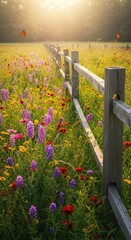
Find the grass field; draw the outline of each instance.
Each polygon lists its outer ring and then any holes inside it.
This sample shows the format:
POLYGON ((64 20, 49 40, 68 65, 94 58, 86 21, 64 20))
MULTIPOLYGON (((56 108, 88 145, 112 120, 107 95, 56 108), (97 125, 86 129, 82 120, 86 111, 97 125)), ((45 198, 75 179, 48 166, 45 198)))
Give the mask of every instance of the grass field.
MULTIPOLYGON (((0 173, 0 238, 3 240, 36 240, 57 239, 70 240, 74 239, 79 240, 97 240, 101 239, 106 240, 125 240, 124 236, 117 224, 109 218, 110 210, 105 207, 105 199, 102 194, 102 178, 91 152, 88 140, 82 130, 72 105, 70 97, 67 95, 63 81, 56 67, 44 46, 43 43, 29 44, 0 44, 0 88, 1 92, 0 99, 0 160, 1 164, 0 173)), ((130 63, 131 57, 131 51, 105 48, 104 52, 97 48, 85 48, 79 45, 79 55, 80 63, 99 76, 103 78, 104 74, 104 67, 115 66, 119 66, 126 67, 127 71, 125 102, 131 106, 130 89, 131 91, 131 67, 130 63)), ((92 114, 92 117, 89 123, 96 138, 102 149, 103 143, 102 137, 103 133, 103 98, 81 77, 80 94, 80 101, 85 115, 92 114)), ((131 198, 130 193, 131 175, 130 168, 131 148, 127 147, 123 144, 123 191, 122 198, 131 216, 131 198)), ((131 136, 129 128, 125 127, 123 141, 131 142, 131 136)), ((70 52, 73 46, 69 45, 70 52)))

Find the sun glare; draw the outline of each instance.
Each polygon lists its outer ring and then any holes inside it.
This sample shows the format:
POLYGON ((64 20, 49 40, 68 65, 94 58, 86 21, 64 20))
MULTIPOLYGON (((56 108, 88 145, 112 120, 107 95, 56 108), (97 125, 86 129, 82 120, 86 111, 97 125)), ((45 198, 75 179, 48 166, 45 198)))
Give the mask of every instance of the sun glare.
POLYGON ((49 11, 55 9, 55 8, 59 9, 58 8, 62 10, 63 10, 67 7, 72 7, 77 3, 81 1, 82 0, 46 0, 42 5, 42 6, 47 8, 49 11))

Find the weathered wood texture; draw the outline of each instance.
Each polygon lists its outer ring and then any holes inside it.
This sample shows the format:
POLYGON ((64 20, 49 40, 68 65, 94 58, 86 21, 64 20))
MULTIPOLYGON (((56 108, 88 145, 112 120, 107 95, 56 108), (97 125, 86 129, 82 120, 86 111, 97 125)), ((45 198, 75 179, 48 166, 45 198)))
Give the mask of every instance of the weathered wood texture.
POLYGON ((108 196, 108 186, 111 182, 115 182, 117 188, 119 193, 121 193, 122 177, 122 158, 123 136, 123 125, 121 121, 113 114, 113 96, 115 95, 119 95, 120 100, 124 101, 125 75, 125 68, 119 68, 115 67, 113 68, 109 68, 105 69, 105 82, 104 103, 104 139, 103 160, 103 189, 104 195, 108 196))
POLYGON ((71 65, 72 61, 71 57, 67 56, 65 56, 65 60, 69 63, 70 63, 71 65))
POLYGON ((114 210, 115 215, 120 226, 125 235, 127 240, 130 240, 131 238, 131 218, 130 218, 128 213, 121 199, 115 186, 113 185, 115 184, 112 184, 108 186, 108 198, 113 210, 114 210))
POLYGON ((86 68, 77 63, 74 64, 74 69, 81 75, 91 83, 98 91, 102 93, 103 96, 104 94, 104 80, 101 78, 100 78, 96 75, 90 71, 86 68))
POLYGON ((88 124, 81 108, 77 99, 75 97, 73 100, 76 111, 78 116, 80 120, 80 122, 84 130, 84 131, 86 134, 89 141, 90 145, 91 148, 97 164, 99 168, 101 173, 103 173, 103 154, 99 147, 99 146, 90 128, 88 124))
POLYGON ((78 51, 72 51, 71 55, 72 53, 72 98, 76 98, 79 99, 79 76, 78 72, 74 69, 74 63, 77 63, 78 61, 78 51))
POLYGON ((69 64, 70 63, 65 60, 66 56, 68 56, 69 52, 68 49, 64 49, 64 63, 65 77, 65 81, 69 81, 70 75, 69 64))
POLYGON ((113 100, 113 113, 125 124, 130 128, 131 128, 131 108, 126 104, 124 102, 120 100, 113 100))

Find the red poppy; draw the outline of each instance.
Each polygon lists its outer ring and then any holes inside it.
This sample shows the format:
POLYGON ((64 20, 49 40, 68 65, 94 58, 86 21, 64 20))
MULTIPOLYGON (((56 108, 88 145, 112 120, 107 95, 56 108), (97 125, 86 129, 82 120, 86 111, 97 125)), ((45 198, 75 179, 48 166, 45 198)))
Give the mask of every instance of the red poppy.
POLYGON ((61 128, 60 127, 59 132, 66 134, 66 128, 61 128))
POLYGON ((131 142, 130 141, 126 141, 123 143, 125 147, 127 147, 131 146, 131 142))
POLYGON ((68 215, 72 215, 72 214, 74 210, 74 206, 70 205, 66 205, 68 206, 64 206, 63 209, 63 213, 68 215))
POLYGON ((60 173, 64 175, 67 175, 68 171, 68 168, 66 167, 59 167, 60 173))
POLYGON ((52 145, 54 143, 52 141, 48 141, 47 143, 46 141, 46 145, 52 145))
POLYGON ((17 186, 15 181, 11 183, 10 186, 12 189, 13 190, 14 190, 18 187, 17 186))
POLYGON ((23 104, 25 102, 22 100, 20 100, 20 103, 23 104))
POLYGON ((101 199, 96 196, 95 197, 94 195, 90 197, 90 201, 96 204, 97 205, 101 205, 102 203, 101 199))
POLYGON ((84 169, 82 167, 78 167, 74 169, 76 170, 75 171, 79 173, 82 173, 84 169))
POLYGON ((0 110, 3 110, 5 108, 2 106, 0 106, 0 110))
POLYGON ((80 179, 84 181, 86 181, 87 177, 88 176, 83 176, 85 175, 81 176, 80 175, 80 179))

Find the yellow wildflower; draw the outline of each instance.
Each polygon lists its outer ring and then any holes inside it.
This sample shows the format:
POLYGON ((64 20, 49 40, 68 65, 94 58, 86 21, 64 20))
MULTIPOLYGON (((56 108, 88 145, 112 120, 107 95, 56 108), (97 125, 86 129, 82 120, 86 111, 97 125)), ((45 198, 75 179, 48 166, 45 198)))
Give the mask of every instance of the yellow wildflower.
POLYGON ((0 181, 5 181, 5 177, 0 177, 0 181))
POLYGON ((128 179, 124 179, 123 181, 128 184, 131 184, 131 181, 128 179))
POLYGON ((6 171, 5 171, 2 173, 6 176, 9 176, 9 173, 6 171))
POLYGON ((26 152, 26 148, 23 146, 19 146, 19 151, 22 152, 26 152))
POLYGON ((6 169, 11 169, 13 167, 9 166, 5 166, 6 169))
POLYGON ((19 168, 19 164, 15 164, 15 168, 19 168))
POLYGON ((34 121, 34 125, 38 125, 39 121, 37 119, 35 120, 34 121))

